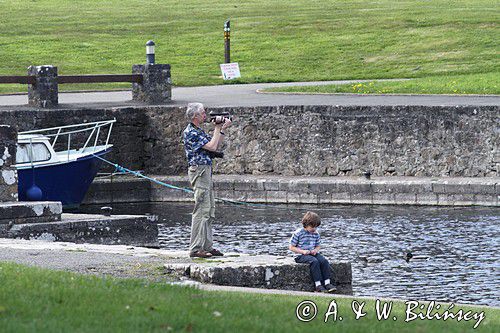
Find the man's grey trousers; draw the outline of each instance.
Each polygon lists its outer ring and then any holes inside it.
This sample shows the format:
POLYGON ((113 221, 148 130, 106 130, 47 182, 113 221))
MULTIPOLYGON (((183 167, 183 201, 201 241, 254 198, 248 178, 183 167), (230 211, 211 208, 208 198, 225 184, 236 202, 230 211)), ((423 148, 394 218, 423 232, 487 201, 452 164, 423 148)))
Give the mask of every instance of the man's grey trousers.
POLYGON ((194 191, 195 206, 192 215, 191 235, 190 244, 190 252, 193 253, 201 250, 206 251, 211 251, 213 246, 212 227, 212 223, 215 218, 215 198, 212 177, 212 167, 209 165, 199 165, 195 166, 189 166, 188 173, 189 180, 194 191))

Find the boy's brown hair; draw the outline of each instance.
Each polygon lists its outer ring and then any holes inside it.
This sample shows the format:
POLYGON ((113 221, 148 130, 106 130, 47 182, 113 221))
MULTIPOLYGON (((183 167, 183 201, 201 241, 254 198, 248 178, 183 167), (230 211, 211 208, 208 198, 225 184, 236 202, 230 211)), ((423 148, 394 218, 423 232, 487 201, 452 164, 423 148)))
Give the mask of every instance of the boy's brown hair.
POLYGON ((307 212, 306 212, 302 219, 302 224, 304 228, 308 226, 314 227, 315 228, 321 225, 321 220, 318 214, 310 211, 307 212))

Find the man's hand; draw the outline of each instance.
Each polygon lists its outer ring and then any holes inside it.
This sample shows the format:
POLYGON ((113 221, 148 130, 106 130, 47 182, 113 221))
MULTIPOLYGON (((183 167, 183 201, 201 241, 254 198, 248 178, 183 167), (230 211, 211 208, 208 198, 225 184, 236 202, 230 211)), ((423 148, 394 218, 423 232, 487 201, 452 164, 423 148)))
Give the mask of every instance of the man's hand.
POLYGON ((318 252, 318 251, 313 249, 313 250, 310 251, 311 256, 312 255, 316 255, 318 252))
POLYGON ((303 250, 303 255, 307 255, 311 254, 311 251, 307 250, 303 250))
POLYGON ((229 118, 224 118, 225 122, 224 120, 224 123, 222 123, 222 130, 223 130, 230 126, 232 122, 229 118))

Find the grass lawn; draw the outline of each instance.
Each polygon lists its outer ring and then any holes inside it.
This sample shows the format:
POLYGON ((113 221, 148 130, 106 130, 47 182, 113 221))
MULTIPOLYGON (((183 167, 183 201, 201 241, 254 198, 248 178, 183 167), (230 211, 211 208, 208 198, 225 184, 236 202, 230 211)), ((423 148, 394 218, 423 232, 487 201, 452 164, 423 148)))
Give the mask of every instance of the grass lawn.
POLYGON ((447 76, 432 77, 412 79, 407 81, 397 82, 372 81, 368 82, 359 82, 350 84, 334 85, 308 86, 302 86, 275 88, 268 88, 263 91, 271 92, 310 93, 324 94, 339 93, 370 94, 500 94, 500 73, 489 73, 485 74, 478 74, 447 76))
MULTIPOLYGON (((495 94, 494 88, 487 88, 492 84, 498 85, 498 2, 494 0, 463 0, 355 1, 297 0, 293 1, 259 0, 245 2, 230 0, 221 1, 189 0, 182 1, 164 0, 112 0, 108 1, 88 0, 0 0, 0 23, 0 75, 25 75, 27 66, 35 64, 52 64, 58 66, 60 74, 130 73, 132 64, 145 62, 145 42, 152 38, 157 44, 157 63, 171 63, 173 83, 178 86, 221 84, 219 64, 223 61, 223 21, 231 17, 231 39, 232 61, 239 62, 242 74, 240 83, 352 79, 402 78, 425 78, 433 84, 448 76, 459 75, 464 77, 466 86, 456 85, 456 91, 482 91, 495 94), (476 75, 485 75, 487 82, 476 82, 476 75)), ((129 85, 62 85, 60 90, 127 87, 129 85)), ((0 85, 0 92, 26 91, 26 86, 0 85)))
MULTIPOLYGON (((376 321, 374 302, 369 300, 364 308, 366 316, 355 321, 351 305, 352 299, 307 297, 317 304, 318 316, 310 322, 300 322, 294 314, 297 306, 305 297, 278 295, 265 295, 223 292, 211 292, 138 280, 101 278, 44 270, 0 262, 0 332, 123 332, 176 331, 209 332, 367 332, 497 332, 500 328, 500 310, 470 307, 473 312, 485 311, 485 317, 476 330, 472 329, 476 321, 459 321, 416 320, 405 323, 405 305, 401 302, 395 303, 389 320, 376 321), (344 319, 333 322, 334 315, 330 316, 328 323, 323 321, 330 302, 335 299, 338 306, 338 315, 344 319), (397 316, 398 321, 393 321, 392 316, 397 316)), ((459 307, 465 311, 468 307, 459 307)))

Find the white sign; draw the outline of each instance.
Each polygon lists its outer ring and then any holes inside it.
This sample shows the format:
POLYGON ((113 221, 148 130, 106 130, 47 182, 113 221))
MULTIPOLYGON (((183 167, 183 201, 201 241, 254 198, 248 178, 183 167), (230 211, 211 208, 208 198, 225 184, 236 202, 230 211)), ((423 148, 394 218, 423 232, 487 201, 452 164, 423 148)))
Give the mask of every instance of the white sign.
POLYGON ((224 80, 230 80, 241 77, 238 63, 226 63, 224 64, 220 64, 220 66, 224 80))

